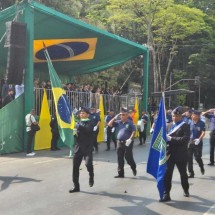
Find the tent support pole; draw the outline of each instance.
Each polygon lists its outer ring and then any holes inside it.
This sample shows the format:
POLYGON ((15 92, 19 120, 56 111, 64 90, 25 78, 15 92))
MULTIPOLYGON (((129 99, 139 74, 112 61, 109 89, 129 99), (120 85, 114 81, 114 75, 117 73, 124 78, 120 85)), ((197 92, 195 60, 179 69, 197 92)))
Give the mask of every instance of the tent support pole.
POLYGON ((148 67, 149 63, 149 52, 148 49, 144 56, 144 70, 143 68, 144 73, 143 78, 144 78, 143 83, 144 84, 143 89, 143 95, 142 102, 143 102, 142 106, 145 111, 149 111, 147 110, 148 108, 148 73, 149 65, 148 67))
MULTIPOLYGON (((27 25, 27 33, 26 50, 25 61, 26 67, 25 65, 24 84, 24 113, 25 115, 31 111, 34 107, 34 91, 33 93, 34 87, 34 83, 33 85, 34 79, 34 71, 33 52, 34 30, 34 9, 28 4, 25 9, 25 22, 27 25)), ((24 129, 24 149, 26 149, 27 143, 27 135, 24 129)))

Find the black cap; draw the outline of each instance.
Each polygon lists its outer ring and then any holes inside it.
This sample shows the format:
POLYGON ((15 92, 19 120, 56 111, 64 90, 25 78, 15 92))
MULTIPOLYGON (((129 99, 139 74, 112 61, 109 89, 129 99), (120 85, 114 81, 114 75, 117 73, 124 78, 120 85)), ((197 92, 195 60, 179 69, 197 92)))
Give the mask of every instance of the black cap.
POLYGON ((89 108, 85 107, 81 107, 79 111, 80 112, 84 112, 88 114, 90 114, 90 112, 89 108))
POLYGON ((194 110, 193 109, 192 114, 199 116, 200 116, 201 112, 196 110, 194 110))
POLYGON ((173 115, 182 115, 183 111, 183 108, 180 106, 179 106, 175 108, 172 112, 173 115))

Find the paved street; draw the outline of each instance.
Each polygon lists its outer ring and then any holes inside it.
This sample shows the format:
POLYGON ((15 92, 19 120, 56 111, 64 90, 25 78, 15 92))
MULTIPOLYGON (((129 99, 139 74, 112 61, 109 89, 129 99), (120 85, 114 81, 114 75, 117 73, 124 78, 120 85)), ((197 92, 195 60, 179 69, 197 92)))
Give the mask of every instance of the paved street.
MULTIPOLYGON (((188 198, 184 197, 180 182, 178 170, 175 168, 171 195, 172 201, 168 203, 159 203, 159 196, 154 178, 150 175, 146 173, 146 164, 148 156, 149 144, 149 140, 146 146, 139 146, 136 139, 134 149, 134 155, 137 166, 138 176, 134 177, 130 168, 125 164, 125 179, 115 179, 114 177, 117 173, 117 162, 116 151, 112 149, 106 153, 106 144, 100 144, 99 153, 94 155, 95 185, 91 188, 88 184, 88 173, 83 161, 81 168, 80 175, 80 179, 81 193, 68 194, 68 190, 72 188, 72 159, 66 156, 70 153, 67 148, 54 152, 47 150, 37 152, 36 156, 32 158, 26 157, 24 153, 5 155, 0 157, 0 215, 85 215, 152 215, 156 215, 160 214, 169 215, 210 215, 215 214, 215 167, 205 166, 206 173, 203 177, 198 166, 194 161, 195 178, 189 180, 191 196, 188 198)), ((209 140, 207 135, 204 142, 203 159, 205 164, 209 163, 209 140)))

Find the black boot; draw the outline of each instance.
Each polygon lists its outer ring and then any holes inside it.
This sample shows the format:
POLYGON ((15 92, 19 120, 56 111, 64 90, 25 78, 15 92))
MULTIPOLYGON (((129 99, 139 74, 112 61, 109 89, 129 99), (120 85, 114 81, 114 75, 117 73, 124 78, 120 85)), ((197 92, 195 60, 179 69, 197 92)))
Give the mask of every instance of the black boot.
POLYGON ((184 190, 184 195, 185 197, 189 197, 189 191, 188 190, 184 190))
POLYGON ((91 188, 94 184, 94 177, 92 175, 89 179, 89 185, 91 188))
POLYGON ((163 196, 163 198, 159 201, 162 202, 166 202, 171 201, 171 199, 169 193, 165 193, 163 196))
POLYGON ((194 172, 193 172, 189 174, 188 178, 194 178, 194 172))
POLYGON ((74 186, 73 188, 69 190, 69 193, 79 192, 80 190, 80 188, 79 183, 75 185, 74 186))
POLYGON ((200 169, 203 176, 205 172, 204 166, 200 167, 200 169))
POLYGON ((69 193, 80 192, 80 188, 79 187, 75 187, 70 190, 69 189, 69 193))

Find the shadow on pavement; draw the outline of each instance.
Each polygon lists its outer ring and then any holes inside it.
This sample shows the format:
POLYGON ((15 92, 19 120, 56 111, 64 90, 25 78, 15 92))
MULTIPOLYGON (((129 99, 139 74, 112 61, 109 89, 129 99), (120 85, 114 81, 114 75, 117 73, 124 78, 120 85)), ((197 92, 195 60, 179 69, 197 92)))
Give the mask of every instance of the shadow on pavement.
POLYGON ((38 180, 31 178, 22 177, 14 176, 15 177, 7 176, 0 176, 0 180, 4 182, 2 183, 0 191, 1 192, 6 189, 12 184, 17 183, 35 182, 40 182, 43 180, 38 180))

